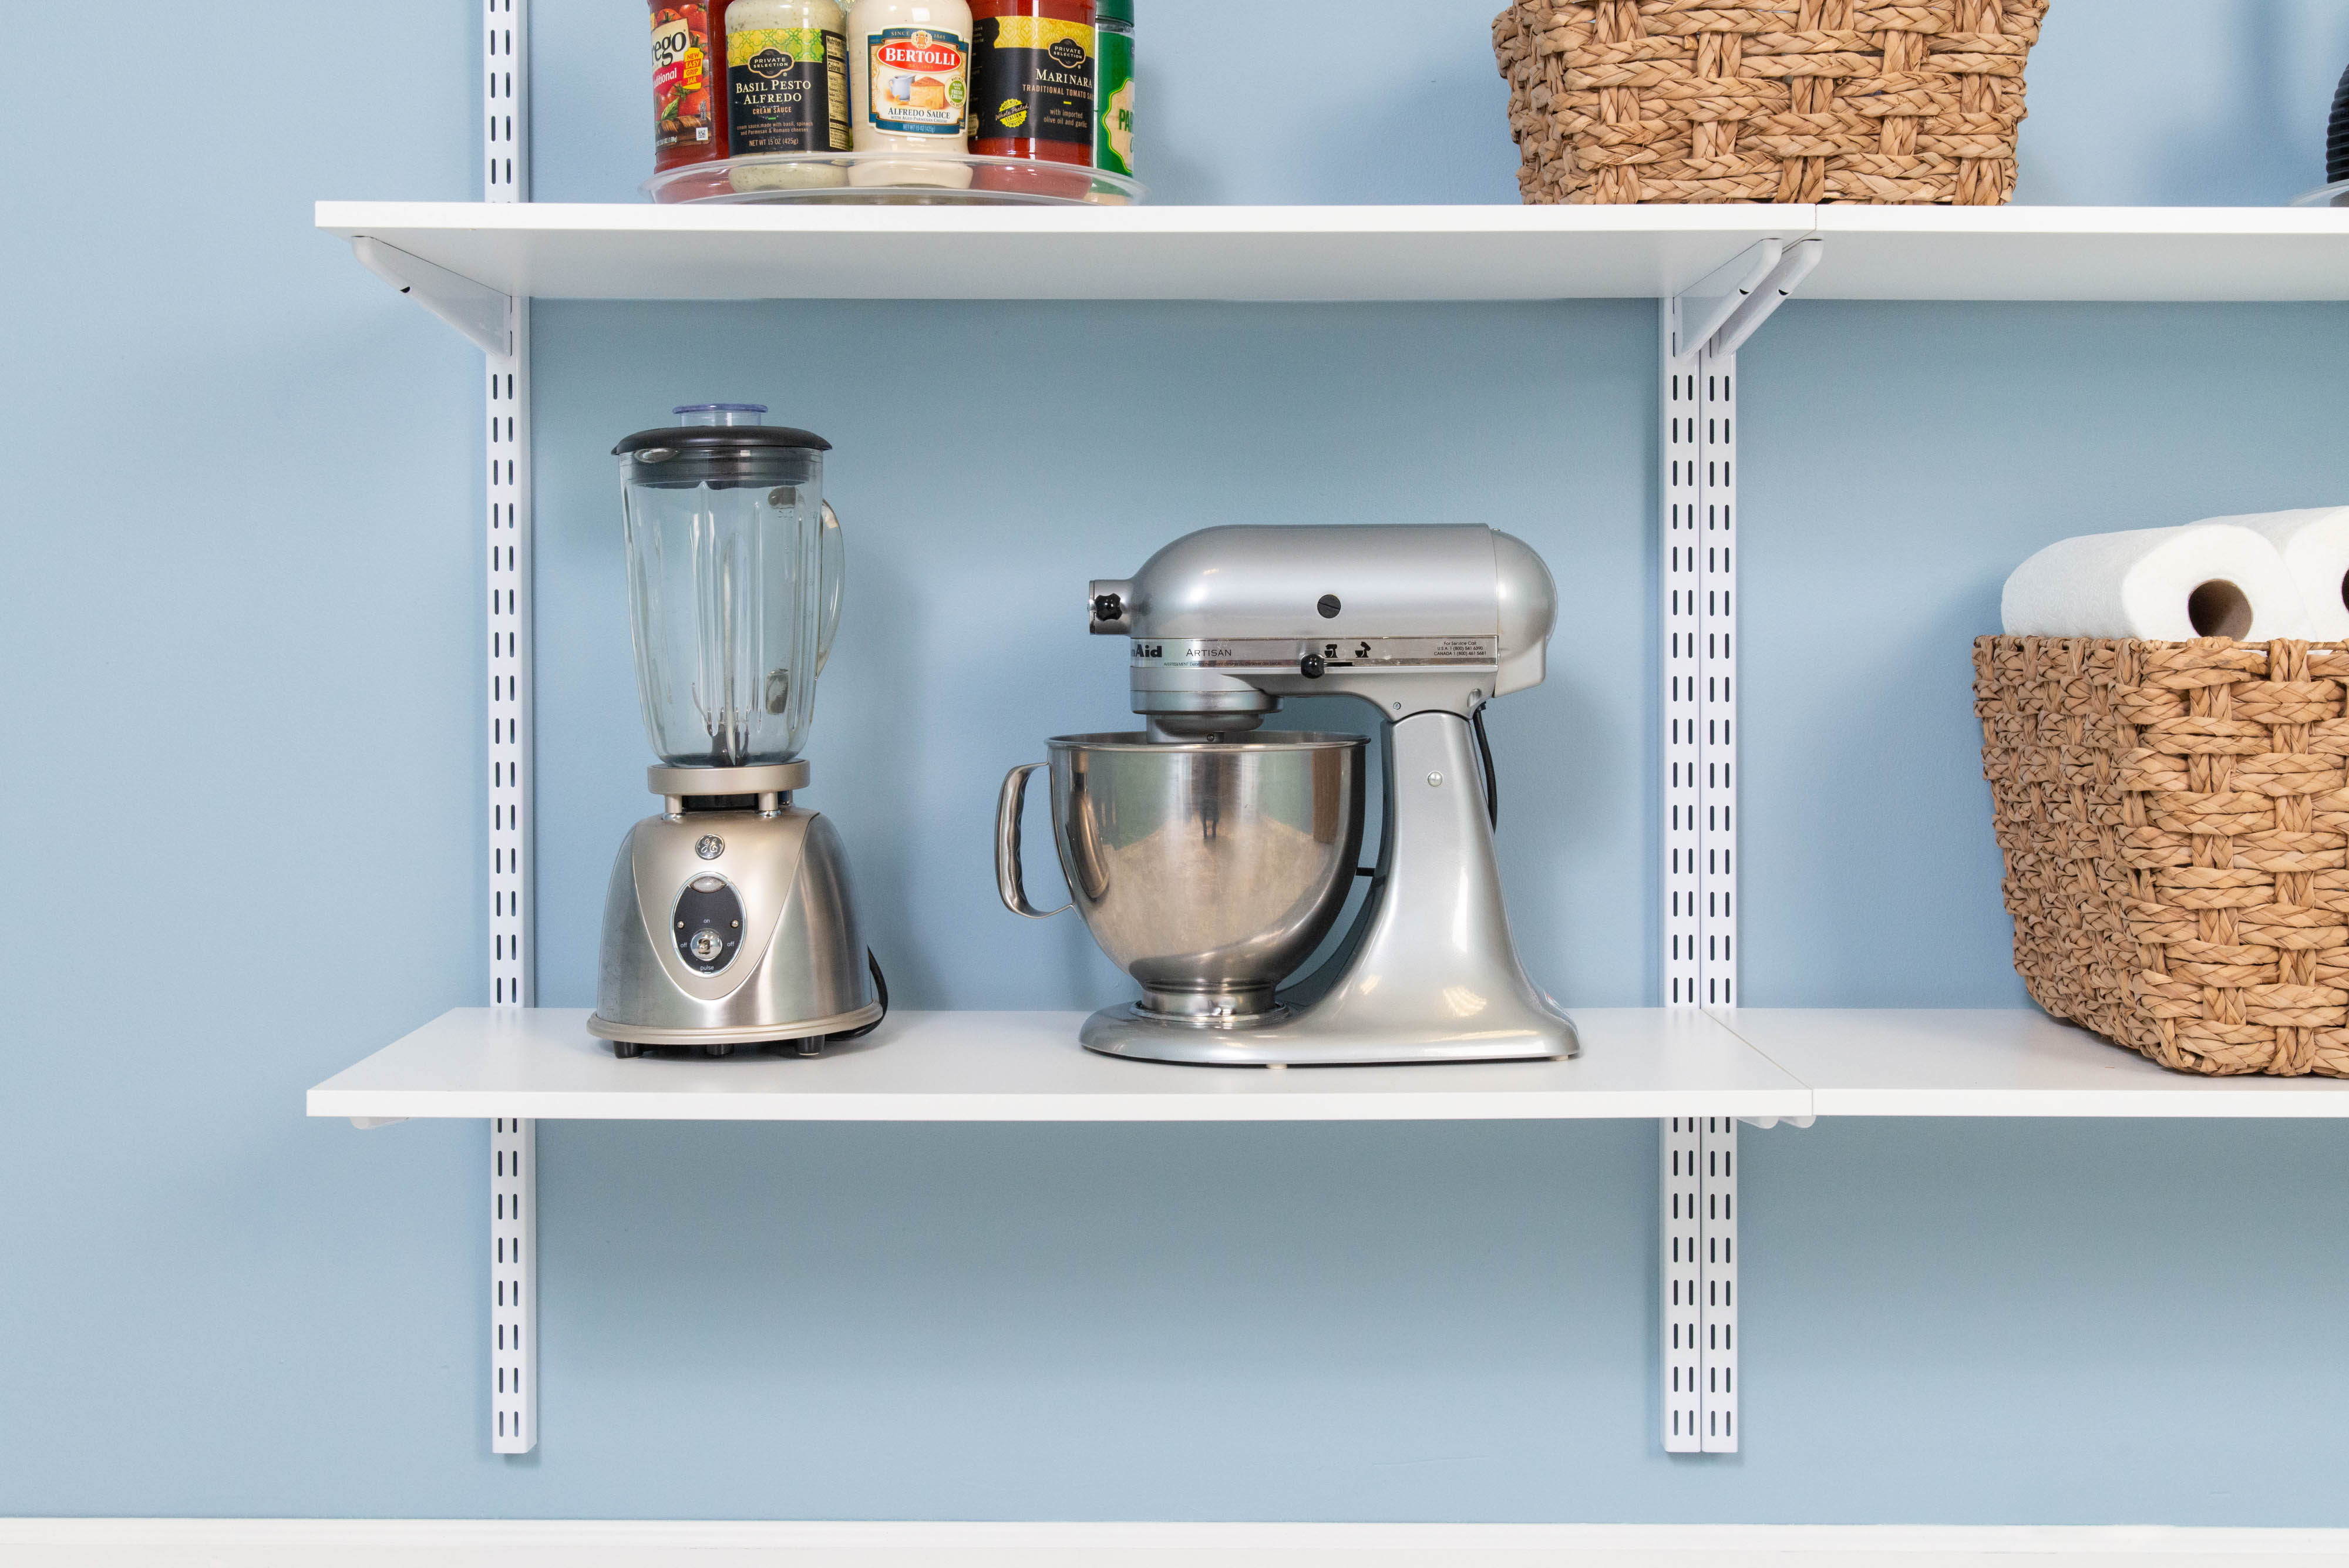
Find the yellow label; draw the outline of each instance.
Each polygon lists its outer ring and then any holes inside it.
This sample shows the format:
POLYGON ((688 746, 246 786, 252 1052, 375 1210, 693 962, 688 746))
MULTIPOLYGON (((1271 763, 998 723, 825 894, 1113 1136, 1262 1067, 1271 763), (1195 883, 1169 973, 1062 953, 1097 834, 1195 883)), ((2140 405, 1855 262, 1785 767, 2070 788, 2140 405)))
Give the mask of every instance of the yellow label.
POLYGON ((773 66, 779 72, 802 62, 822 66, 825 60, 824 34, 818 28, 768 28, 733 31, 728 34, 728 59, 730 67, 749 67, 761 54, 771 51, 781 57, 773 66))
POLYGON ((1089 57, 1094 50, 1094 28, 1089 25, 1034 16, 1013 16, 998 19, 993 43, 996 47, 1049 50, 1053 44, 1063 39, 1074 40, 1089 57))

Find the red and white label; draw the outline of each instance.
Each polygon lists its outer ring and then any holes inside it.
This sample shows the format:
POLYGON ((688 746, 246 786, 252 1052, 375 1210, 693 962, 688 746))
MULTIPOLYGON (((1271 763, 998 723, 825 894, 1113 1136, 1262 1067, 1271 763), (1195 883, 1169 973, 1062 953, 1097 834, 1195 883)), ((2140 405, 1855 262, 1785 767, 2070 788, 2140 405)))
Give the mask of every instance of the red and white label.
POLYGON ((953 71, 959 68, 963 60, 963 51, 954 41, 941 39, 929 33, 917 31, 909 37, 889 39, 875 49, 875 58, 882 66, 899 70, 953 71))

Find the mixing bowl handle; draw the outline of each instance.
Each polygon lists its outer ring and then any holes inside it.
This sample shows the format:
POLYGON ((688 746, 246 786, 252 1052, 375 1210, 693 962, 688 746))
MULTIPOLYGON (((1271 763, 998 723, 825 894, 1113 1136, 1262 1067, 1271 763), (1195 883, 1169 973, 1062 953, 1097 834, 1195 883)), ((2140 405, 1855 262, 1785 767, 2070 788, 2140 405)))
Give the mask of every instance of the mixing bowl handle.
POLYGON ((999 895, 1006 908, 1015 913, 1030 919, 1047 919, 1073 907, 1073 901, 1049 911, 1039 910, 1030 904, 1025 893, 1021 871, 1021 819, 1024 805, 1024 793, 1029 774, 1050 764, 1031 763, 1013 767, 1007 775, 999 796, 996 842, 997 871, 999 895))

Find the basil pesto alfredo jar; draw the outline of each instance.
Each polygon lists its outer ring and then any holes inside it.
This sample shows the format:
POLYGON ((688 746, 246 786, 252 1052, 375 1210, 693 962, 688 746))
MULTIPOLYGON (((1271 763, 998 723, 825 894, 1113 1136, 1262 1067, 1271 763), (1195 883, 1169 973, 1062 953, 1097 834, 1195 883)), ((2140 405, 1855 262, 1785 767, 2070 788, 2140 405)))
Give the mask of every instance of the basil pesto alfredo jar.
MULTIPOLYGON (((836 0, 733 0, 724 15, 730 154, 736 158, 777 154, 845 151, 851 148, 845 12, 836 0)), ((737 167, 729 175, 737 192, 842 185, 846 171, 834 164, 737 167)))

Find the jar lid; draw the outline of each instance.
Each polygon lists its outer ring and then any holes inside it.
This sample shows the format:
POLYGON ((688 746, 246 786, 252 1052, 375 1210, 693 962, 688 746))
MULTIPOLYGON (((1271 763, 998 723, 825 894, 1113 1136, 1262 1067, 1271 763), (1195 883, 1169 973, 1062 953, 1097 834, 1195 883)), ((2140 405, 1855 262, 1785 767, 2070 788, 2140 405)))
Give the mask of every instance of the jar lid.
POLYGON ((682 426, 640 431, 623 439, 613 450, 614 455, 626 455, 650 449, 709 452, 741 451, 749 449, 783 449, 823 452, 831 450, 829 441, 812 432, 795 428, 748 424, 682 426))
POLYGON ((1133 0, 1096 0, 1095 12, 1096 24, 1106 22, 1122 23, 1130 27, 1133 25, 1133 0))

